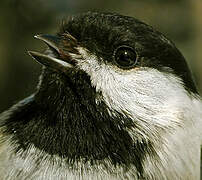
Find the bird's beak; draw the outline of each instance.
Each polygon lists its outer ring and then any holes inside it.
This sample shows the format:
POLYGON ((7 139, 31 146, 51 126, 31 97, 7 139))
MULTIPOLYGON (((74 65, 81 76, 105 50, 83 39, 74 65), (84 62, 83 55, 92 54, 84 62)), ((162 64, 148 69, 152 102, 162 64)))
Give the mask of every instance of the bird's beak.
POLYGON ((75 61, 72 57, 71 55, 74 54, 79 54, 76 48, 77 46, 77 41, 70 35, 63 36, 59 36, 55 35, 56 36, 51 35, 47 35, 45 34, 43 35, 37 35, 34 37, 40 40, 41 40, 47 44, 49 48, 49 50, 44 53, 41 53, 33 51, 28 51, 29 55, 31 56, 40 63, 48 67, 61 71, 65 71, 70 68, 74 67, 75 63, 75 61))

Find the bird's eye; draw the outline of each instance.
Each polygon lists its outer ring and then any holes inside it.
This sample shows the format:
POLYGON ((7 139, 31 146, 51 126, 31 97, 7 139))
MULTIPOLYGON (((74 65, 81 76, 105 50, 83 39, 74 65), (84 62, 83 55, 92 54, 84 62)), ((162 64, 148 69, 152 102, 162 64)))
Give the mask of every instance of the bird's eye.
POLYGON ((135 52, 132 48, 126 46, 122 46, 120 47, 116 50, 114 55, 114 59, 116 63, 120 68, 129 69, 134 67, 137 62, 137 56, 135 52))

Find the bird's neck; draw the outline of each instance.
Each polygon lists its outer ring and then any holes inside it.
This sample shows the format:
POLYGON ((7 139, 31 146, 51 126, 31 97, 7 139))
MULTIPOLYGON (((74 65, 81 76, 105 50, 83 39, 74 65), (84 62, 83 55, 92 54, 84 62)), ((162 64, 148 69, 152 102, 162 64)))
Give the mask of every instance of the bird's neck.
POLYGON ((109 117, 109 119, 104 119, 98 116, 96 120, 95 115, 91 114, 92 117, 88 117, 84 111, 78 109, 77 105, 73 105, 79 114, 75 117, 75 112, 69 111, 68 115, 64 115, 65 110, 62 110, 61 114, 56 113, 54 118, 50 118, 51 113, 51 109, 44 109, 36 101, 35 96, 31 96, 14 106, 5 116, 7 116, 4 128, 10 134, 11 138, 10 146, 15 150, 15 154, 9 160, 13 167, 13 172, 23 177, 39 171, 42 171, 37 177, 42 174, 46 178, 50 177, 61 178, 66 177, 70 175, 76 179, 80 178, 79 173, 84 170, 87 173, 95 173, 99 177, 111 179, 113 173, 120 173, 121 178, 123 174, 136 179, 143 177, 151 178, 154 177, 159 180, 165 178, 172 179, 188 177, 188 179, 198 177, 198 172, 200 152, 195 136, 191 136, 190 133, 194 133, 196 129, 185 127, 171 135, 167 134, 157 139, 163 138, 164 142, 161 144, 154 138, 155 144, 151 144, 151 142, 145 142, 144 139, 134 142, 131 138, 126 130, 130 127, 130 123, 124 125, 119 123, 117 118, 117 122, 109 117), (32 170, 31 172, 19 172, 17 168, 21 162, 24 169, 28 168, 32 170), (45 165, 47 174, 42 173, 45 165), (77 166, 72 168, 73 162, 76 162, 77 166), (54 174, 58 167, 58 175, 54 174), (101 170, 96 173, 96 168, 101 170), (172 174, 168 173, 172 170, 172 174), (77 168, 78 172, 74 169, 77 168))

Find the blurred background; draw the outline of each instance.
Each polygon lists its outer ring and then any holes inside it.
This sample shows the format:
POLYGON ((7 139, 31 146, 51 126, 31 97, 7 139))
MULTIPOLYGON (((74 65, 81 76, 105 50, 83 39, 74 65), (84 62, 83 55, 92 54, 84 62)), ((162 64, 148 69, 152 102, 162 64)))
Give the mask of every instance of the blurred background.
POLYGON ((202 0, 36 0, 32 1, 22 0, 1 0, 0 11, 0 112, 6 109, 13 104, 34 92, 37 84, 41 69, 41 65, 38 64, 27 55, 27 50, 37 50, 41 51, 44 47, 43 44, 33 38, 34 35, 44 33, 55 33, 59 27, 63 18, 72 14, 93 10, 112 12, 116 12, 121 14, 135 17, 151 25, 156 29, 162 32, 173 41, 180 50, 187 60, 192 72, 199 91, 202 92, 202 21, 202 0))

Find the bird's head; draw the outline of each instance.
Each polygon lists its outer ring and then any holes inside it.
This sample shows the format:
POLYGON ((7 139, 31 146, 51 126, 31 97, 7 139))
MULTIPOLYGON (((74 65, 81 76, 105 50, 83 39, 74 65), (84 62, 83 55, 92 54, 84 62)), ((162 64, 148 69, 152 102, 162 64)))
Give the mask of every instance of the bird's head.
POLYGON ((56 109, 60 110, 63 106, 67 106, 71 103, 77 103, 82 105, 86 108, 86 112, 91 110, 90 105, 98 111, 105 109, 108 114, 115 117, 119 114, 127 118, 133 119, 137 123, 144 124, 145 129, 149 125, 160 127, 173 125, 173 119, 175 112, 178 113, 179 106, 181 106, 189 94, 196 93, 196 89, 184 58, 171 41, 151 27, 133 18, 109 13, 97 13, 93 12, 70 17, 57 35, 39 35, 35 37, 45 42, 50 47, 44 54, 33 51, 29 53, 38 61, 46 67, 43 73, 38 90, 38 97, 44 106, 50 106, 57 105, 56 109), (72 101, 66 100, 71 98, 72 101))

